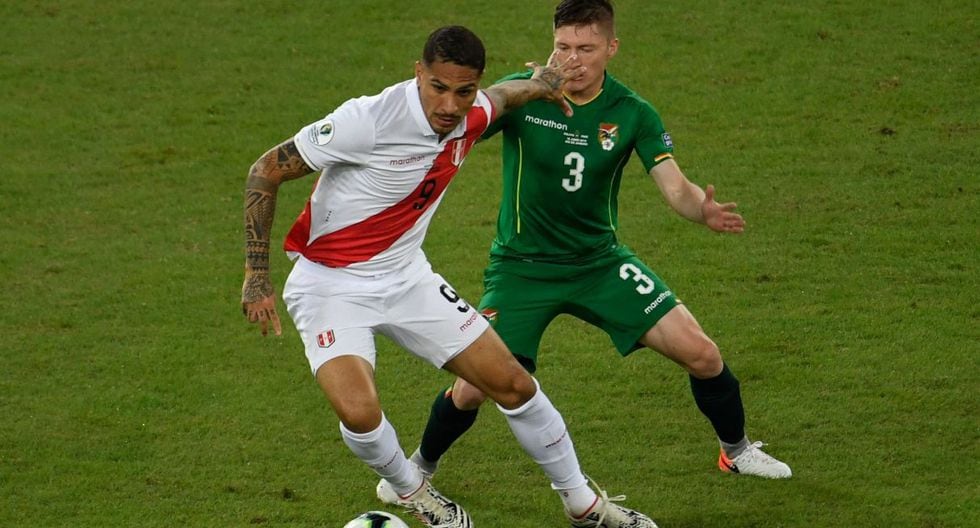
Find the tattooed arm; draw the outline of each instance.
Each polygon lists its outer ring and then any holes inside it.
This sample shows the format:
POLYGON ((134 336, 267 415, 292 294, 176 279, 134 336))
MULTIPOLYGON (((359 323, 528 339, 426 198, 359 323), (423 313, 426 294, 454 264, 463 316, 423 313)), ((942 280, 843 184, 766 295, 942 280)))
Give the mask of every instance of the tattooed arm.
POLYGON ((245 231, 245 277, 242 290, 242 309, 249 322, 259 323, 264 336, 268 333, 268 325, 271 320, 276 335, 281 335, 281 325, 276 310, 275 297, 269 274, 270 235, 274 217, 276 197, 280 183, 301 177, 313 172, 300 155, 292 138, 268 151, 252 165, 246 182, 244 215, 245 231))
POLYGON ((566 81, 581 74, 585 69, 575 55, 559 65, 555 55, 550 56, 547 66, 541 66, 535 62, 526 63, 529 68, 533 68, 534 72, 530 79, 505 81, 487 88, 486 92, 498 110, 497 117, 532 100, 539 99, 547 100, 560 106, 567 117, 572 115, 572 109, 564 97, 561 89, 566 81))

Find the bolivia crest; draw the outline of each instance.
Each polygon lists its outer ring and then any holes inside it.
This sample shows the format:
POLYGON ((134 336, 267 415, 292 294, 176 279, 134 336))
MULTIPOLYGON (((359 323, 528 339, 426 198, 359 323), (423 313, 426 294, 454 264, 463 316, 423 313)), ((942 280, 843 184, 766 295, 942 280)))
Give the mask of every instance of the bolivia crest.
POLYGON ((610 151, 614 148, 615 144, 618 140, 618 125, 609 123, 600 123, 598 133, 600 144, 605 151, 610 151))

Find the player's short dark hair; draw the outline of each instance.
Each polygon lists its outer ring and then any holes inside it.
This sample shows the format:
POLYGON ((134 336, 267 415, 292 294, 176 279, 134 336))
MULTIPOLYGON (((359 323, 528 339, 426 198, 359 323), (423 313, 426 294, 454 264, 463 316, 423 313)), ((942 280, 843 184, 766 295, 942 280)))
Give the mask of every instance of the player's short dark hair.
POLYGON ((424 48, 422 59, 424 64, 428 66, 435 62, 446 62, 476 69, 481 75, 484 71, 486 60, 486 53, 483 43, 477 35, 463 26, 446 26, 436 30, 429 35, 424 48))
POLYGON ((608 30, 610 36, 614 35, 614 10, 610 0, 563 0, 556 6, 554 14, 554 29, 566 26, 585 26, 596 24, 601 28, 608 30))

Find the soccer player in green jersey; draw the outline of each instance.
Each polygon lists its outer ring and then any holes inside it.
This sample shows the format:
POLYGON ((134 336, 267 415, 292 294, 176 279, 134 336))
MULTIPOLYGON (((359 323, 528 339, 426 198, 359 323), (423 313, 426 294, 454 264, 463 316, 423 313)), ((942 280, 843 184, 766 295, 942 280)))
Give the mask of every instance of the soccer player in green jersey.
MULTIPOLYGON (((689 310, 648 266, 617 240, 617 196, 625 164, 634 150, 670 206, 682 217, 721 233, 741 233, 745 224, 732 203, 717 203, 711 184, 704 190, 686 178, 672 157, 672 141, 654 107, 606 72, 606 65, 619 49, 614 30, 613 10, 608 0, 563 0, 554 14, 554 47, 560 58, 575 52, 587 71, 564 85, 565 94, 575 112, 568 118, 551 104, 533 102, 495 122, 483 137, 503 132, 503 196, 480 308, 524 367, 534 373, 540 340, 547 325, 560 313, 571 314, 606 331, 622 356, 644 347, 655 350, 687 370, 695 402, 714 427, 721 446, 718 464, 722 471, 772 478, 791 477, 791 468, 761 450, 762 443, 748 441, 738 380, 725 364, 716 344, 707 336, 689 310)), ((420 446, 411 459, 430 475, 443 453, 472 425, 485 395, 459 378, 450 389, 437 396, 420 446)), ((529 72, 507 78, 527 78, 529 72)))

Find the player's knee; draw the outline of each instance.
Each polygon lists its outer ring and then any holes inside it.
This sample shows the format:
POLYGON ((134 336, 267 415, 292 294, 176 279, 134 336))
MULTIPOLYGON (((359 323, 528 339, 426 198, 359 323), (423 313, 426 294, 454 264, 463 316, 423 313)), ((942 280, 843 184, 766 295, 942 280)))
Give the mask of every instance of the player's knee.
POLYGON ((537 387, 532 377, 522 368, 518 365, 506 378, 499 380, 495 392, 489 395, 494 399, 494 401, 506 409, 515 409, 525 404, 533 397, 537 390, 537 387))
POLYGON ((701 379, 709 379, 718 375, 723 370, 723 361, 719 350, 716 344, 708 338, 699 345, 695 354, 692 354, 685 366, 690 374, 695 377, 701 379))
POLYGON ((381 425, 382 415, 380 408, 364 405, 346 405, 335 409, 337 416, 346 429, 354 433, 362 434, 376 430, 381 425))

